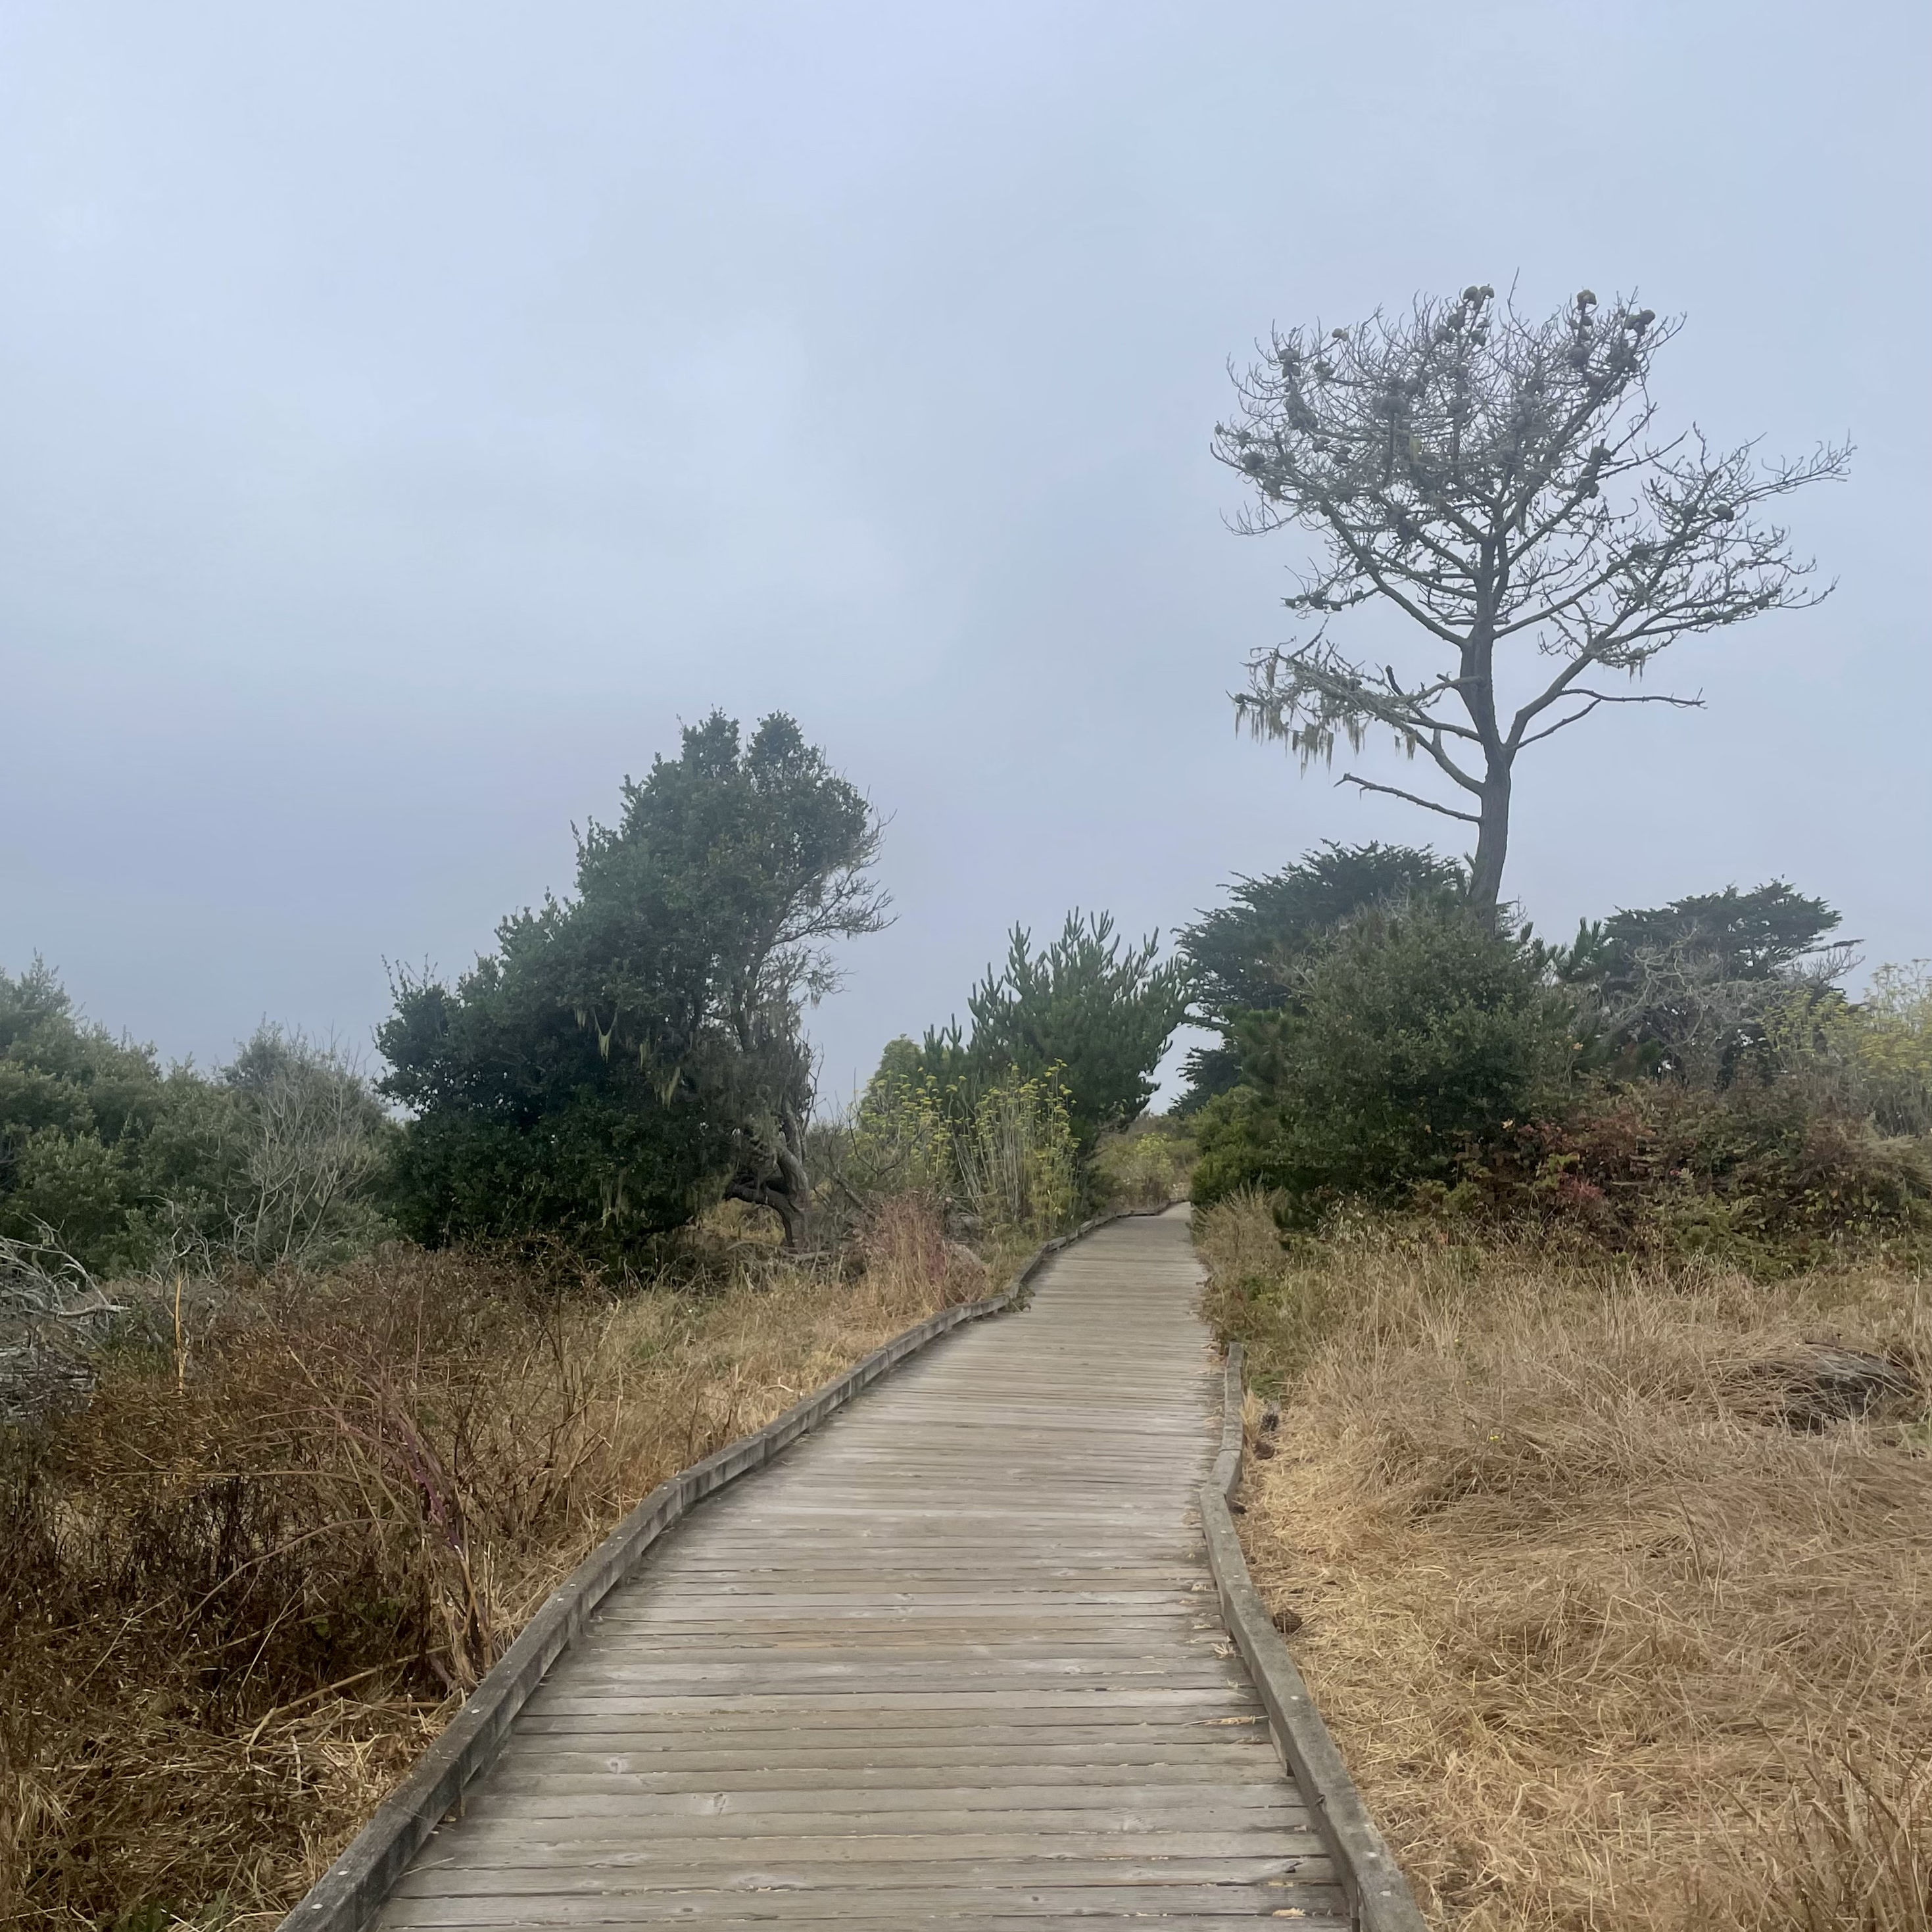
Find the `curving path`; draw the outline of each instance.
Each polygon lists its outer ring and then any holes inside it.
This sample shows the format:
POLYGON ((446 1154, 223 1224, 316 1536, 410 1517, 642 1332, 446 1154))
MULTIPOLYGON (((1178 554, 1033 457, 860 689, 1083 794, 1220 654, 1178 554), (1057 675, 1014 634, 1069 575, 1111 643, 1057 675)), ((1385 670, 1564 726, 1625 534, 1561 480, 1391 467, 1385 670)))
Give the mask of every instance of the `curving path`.
POLYGON ((1198 1276, 1182 1210, 1109 1224, 1054 1258, 1028 1310, 962 1328, 681 1524, 601 1611, 520 1715, 500 1759, 420 1852, 377 1922, 384 1928, 670 1924, 1029 1928, 1058 1919, 1216 1932, 1268 1918, 1340 1929, 1348 1919, 1304 1805, 1272 1750, 1262 1708, 1220 1622, 1193 1505, 1219 1441, 1221 1381, 1192 1307, 1198 1276))

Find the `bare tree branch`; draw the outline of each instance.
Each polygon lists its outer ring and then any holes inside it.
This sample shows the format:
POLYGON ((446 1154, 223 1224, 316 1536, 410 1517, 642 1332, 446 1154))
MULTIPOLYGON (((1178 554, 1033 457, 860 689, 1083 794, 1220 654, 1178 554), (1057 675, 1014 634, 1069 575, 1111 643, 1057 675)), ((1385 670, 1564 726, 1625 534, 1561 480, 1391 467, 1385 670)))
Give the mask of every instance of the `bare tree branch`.
POLYGON ((1336 783, 1355 785, 1363 791, 1384 794, 1393 796, 1439 814, 1472 824, 1480 824, 1480 820, 1477 814, 1457 811, 1417 794, 1346 772, 1336 783))
POLYGON ((1574 692, 1570 694, 1587 700, 1582 708, 1560 718, 1540 730, 1513 741, 1518 749, 1541 740, 1589 716, 1600 704, 1660 704, 1681 709, 1703 709, 1702 697, 1688 699, 1667 694, 1614 694, 1574 692))

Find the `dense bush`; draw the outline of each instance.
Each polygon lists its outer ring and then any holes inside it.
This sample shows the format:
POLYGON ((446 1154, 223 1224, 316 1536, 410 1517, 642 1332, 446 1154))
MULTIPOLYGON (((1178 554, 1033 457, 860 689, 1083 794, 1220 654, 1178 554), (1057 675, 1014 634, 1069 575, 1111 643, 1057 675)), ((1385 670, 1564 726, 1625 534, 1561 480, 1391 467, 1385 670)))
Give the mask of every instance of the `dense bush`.
POLYGON ((218 1078, 226 1107, 219 1206, 212 1236, 222 1256, 264 1268, 286 1263, 310 1268, 344 1262, 394 1232, 381 1214, 375 1197, 398 1133, 364 1079, 340 1051, 268 1023, 260 1028, 218 1078))
POLYGON ((172 1197, 199 1209, 196 1186, 220 1133, 217 1096, 192 1076, 164 1074, 153 1053, 80 1018, 55 975, 38 962, 16 979, 0 973, 0 1234, 31 1240, 45 1230, 89 1268, 104 1272, 140 1264, 154 1248, 164 1202, 172 1197))
POLYGON ((915 1186, 943 1202, 962 1231, 993 1236, 1047 1234, 1066 1225, 1078 1210, 1111 1198, 1117 1182, 1095 1172, 1096 1150, 1131 1131, 1154 1094, 1156 1069, 1186 1010, 1191 976, 1182 962, 1159 962, 1157 934, 1136 946, 1124 945, 1109 915, 1070 913, 1059 938, 1036 952, 1026 930, 1013 928, 1004 968, 989 968, 969 994, 970 1036, 957 1024, 891 1042, 849 1119, 826 1132, 840 1188, 855 1201, 867 1192, 915 1186))
POLYGON ((1880 968, 1862 1000, 1853 1003, 1835 988, 1799 986, 1767 1006, 1762 1021, 1766 1059, 1778 1074, 1871 1119, 1880 1132, 1894 1136, 1932 1134, 1932 972, 1922 960, 1907 966, 1880 968))
POLYGON ((1197 1152, 1190 1124, 1169 1114, 1144 1117, 1124 1132, 1103 1139, 1088 1166, 1088 1206, 1094 1212, 1163 1207, 1187 1196, 1197 1152))
POLYGON ((38 963, 16 978, 0 973, 0 1241, 70 1258, 88 1273, 103 1276, 151 1266, 163 1257, 312 1264, 338 1259, 369 1244, 382 1229, 371 1195, 392 1132, 375 1098, 352 1064, 335 1049, 269 1025, 260 1028, 230 1065, 208 1078, 183 1065, 163 1071, 154 1052, 80 1018, 55 975, 38 963))
POLYGON ((1584 923, 1572 947, 1553 956, 1564 979, 1588 995, 1604 1059, 1626 1077, 1653 1073, 1700 1084, 1723 1086, 1747 1067, 1764 1072, 1766 1048, 1778 1015, 1788 1018, 1827 995, 1852 958, 1850 949, 1828 941, 1840 918, 1829 906, 1775 880, 1747 892, 1731 886, 1719 892, 1684 897, 1661 908, 1620 910, 1603 922, 1584 923))
POLYGON ((1481 1149, 1466 1150, 1453 1186, 1430 1198, 1441 1212, 1473 1216, 1484 1223, 1563 1232, 1618 1249, 1706 1253, 1763 1273, 1808 1264, 1850 1240, 1913 1239, 1932 1232, 1932 1145, 1918 1136, 1883 1136, 1860 1114, 1792 1078, 1750 1075, 1720 1091, 1662 1080, 1596 1089, 1561 1117, 1522 1120, 1481 1149))
POLYGON ((1232 1028, 1240 1014, 1276 1010, 1288 1001, 1297 968, 1346 922, 1368 910, 1415 905, 1443 908, 1461 903, 1467 879, 1462 865, 1424 850, 1373 843, 1348 848, 1331 842, 1276 873, 1258 879, 1240 879, 1229 890, 1229 904, 1205 913, 1180 934, 1180 949, 1192 976, 1191 1018, 1222 1036, 1218 1045, 1191 1050, 1184 1066, 1190 1085, 1180 1106, 1189 1113, 1234 1085, 1240 1077, 1240 1051, 1232 1028))
POLYGON ((1288 1002, 1274 1011, 1243 1013, 1232 1024, 1241 1060, 1241 1084, 1202 1112, 1193 1198, 1208 1202, 1246 1185, 1280 1190, 1296 1216, 1310 1220, 1344 1197, 1401 1203, 1419 1182, 1451 1178, 1467 1145, 1486 1142, 1564 1097, 1576 1052, 1574 1003, 1550 982, 1545 954, 1526 940, 1495 934, 1458 908, 1419 905, 1400 912, 1364 914, 1312 950, 1291 978, 1288 1002))
POLYGON ((548 914, 504 923, 498 952, 450 988, 407 980, 398 988, 396 1015, 380 1030, 381 1047, 392 1064, 384 1089, 413 1112, 388 1184, 391 1210, 410 1234, 432 1246, 455 1237, 518 1238, 548 1235, 622 1249, 640 1237, 681 1224, 719 1191, 734 1154, 730 1122, 694 1071, 680 1067, 673 1086, 635 1048, 616 1053, 568 1004, 564 961, 548 914))
POLYGON ((1456 870, 1424 853, 1330 847, 1264 882, 1250 882, 1184 938, 1197 972, 1200 1012, 1222 1028, 1224 1046, 1197 1058, 1197 1086, 1234 1079, 1201 1112, 1194 1198, 1209 1202, 1245 1186, 1268 1192, 1286 1220, 1309 1224, 1342 1201, 1532 1226, 1625 1248, 1712 1252, 1774 1272, 1850 1240, 1920 1238, 1932 1190, 1932 987, 1922 967, 1882 969, 1864 1000, 1852 1000, 1838 984, 1854 956, 1832 938, 1839 915, 1783 881, 1688 897, 1584 925, 1572 946, 1548 948, 1524 928, 1493 935, 1459 910, 1456 870))

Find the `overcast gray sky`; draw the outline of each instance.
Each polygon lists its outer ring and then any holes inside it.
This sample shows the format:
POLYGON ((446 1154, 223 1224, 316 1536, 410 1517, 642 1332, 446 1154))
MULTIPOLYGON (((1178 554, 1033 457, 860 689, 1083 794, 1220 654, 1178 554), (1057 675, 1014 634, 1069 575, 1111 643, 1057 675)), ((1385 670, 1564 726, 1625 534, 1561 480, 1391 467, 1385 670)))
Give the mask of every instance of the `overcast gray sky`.
POLYGON ((1430 837, 1435 822, 1344 791, 1234 736, 1226 695, 1249 650, 1281 640, 1291 540, 1230 535, 1240 492, 1207 454, 1226 369, 1272 322, 1330 321, 1486 280, 1545 311, 1583 284, 1689 314, 1658 382, 1666 418, 1790 454, 1847 434, 1859 445, 1852 482, 1796 500, 1796 534, 1842 586, 1826 606, 1681 647, 1661 670, 1709 708, 1603 715, 1520 768, 1509 890, 1548 932, 1606 909, 1781 874, 1839 904, 1874 962, 1932 954, 1932 666, 1922 563, 1928 520, 1928 120, 1932 13, 1918 0, 1559 4, 852 4, 0 3, 0 965, 44 954, 94 1017, 207 1062, 268 1015, 364 1043, 386 1004, 383 957, 464 968, 503 912, 569 881, 572 820, 613 813, 618 785, 707 710, 790 710, 892 820, 883 866, 898 922, 852 950, 848 986, 814 1017, 830 1088, 845 1089, 892 1034, 945 1018, 1016 918, 1043 929, 1076 903, 1171 930, 1235 874, 1273 869, 1322 838, 1430 837))

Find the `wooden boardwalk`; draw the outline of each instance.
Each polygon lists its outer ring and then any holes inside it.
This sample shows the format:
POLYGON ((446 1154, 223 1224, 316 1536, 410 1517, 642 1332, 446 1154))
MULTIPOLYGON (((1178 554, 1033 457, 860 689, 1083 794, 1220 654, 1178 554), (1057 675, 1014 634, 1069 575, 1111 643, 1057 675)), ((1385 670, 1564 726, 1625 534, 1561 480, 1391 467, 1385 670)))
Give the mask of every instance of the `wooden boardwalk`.
POLYGON ((680 1526, 604 1606, 519 1716, 501 1758, 420 1852, 377 1922, 385 1928, 694 1924, 1030 1928, 1060 1918, 1217 1932, 1266 1918, 1338 1929, 1349 1922, 1322 1846, 1270 1744, 1260 1705, 1219 1621, 1194 1500, 1219 1441, 1221 1382, 1192 1308, 1197 1279, 1184 1211, 1108 1225, 1052 1262, 1028 1311, 977 1323, 948 1338, 680 1526))

